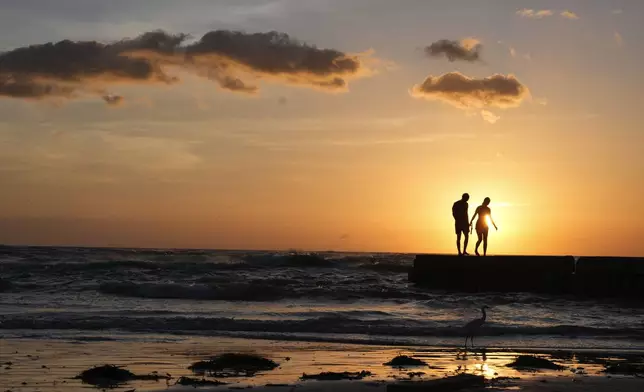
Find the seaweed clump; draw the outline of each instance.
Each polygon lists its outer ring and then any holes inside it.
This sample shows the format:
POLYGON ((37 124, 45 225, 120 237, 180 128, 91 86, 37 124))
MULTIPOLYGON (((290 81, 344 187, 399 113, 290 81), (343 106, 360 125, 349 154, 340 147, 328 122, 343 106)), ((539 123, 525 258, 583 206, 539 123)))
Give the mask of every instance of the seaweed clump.
POLYGON ((171 377, 168 375, 163 376, 154 373, 146 375, 137 375, 124 368, 118 366, 105 364, 107 365, 93 367, 80 373, 75 379, 79 379, 84 383, 93 385, 102 388, 110 388, 117 387, 130 381, 137 380, 150 380, 157 381, 163 379, 167 380, 171 377))
POLYGON ((221 381, 215 380, 211 380, 194 378, 183 376, 177 380, 176 384, 187 386, 191 386, 195 387, 202 386, 216 386, 225 385, 226 383, 221 381))
POLYGON ((260 371, 267 371, 272 370, 279 366, 277 363, 269 359, 253 354, 231 353, 226 353, 211 358, 208 360, 195 362, 188 368, 197 374, 207 374, 213 377, 230 377, 253 376, 260 371))
POLYGON ((427 363, 419 359, 411 357, 404 355, 398 355, 390 361, 383 364, 387 366, 398 367, 410 367, 423 366, 427 366, 427 363))
POLYGON ((506 366, 521 369, 539 369, 558 370, 562 370, 566 367, 553 362, 547 359, 535 356, 527 355, 520 355, 514 361, 506 366))
POLYGON ((311 374, 309 375, 305 373, 300 377, 303 380, 333 381, 342 380, 360 380, 364 378, 372 375, 372 373, 363 369, 362 371, 358 372, 324 372, 316 374, 311 374))

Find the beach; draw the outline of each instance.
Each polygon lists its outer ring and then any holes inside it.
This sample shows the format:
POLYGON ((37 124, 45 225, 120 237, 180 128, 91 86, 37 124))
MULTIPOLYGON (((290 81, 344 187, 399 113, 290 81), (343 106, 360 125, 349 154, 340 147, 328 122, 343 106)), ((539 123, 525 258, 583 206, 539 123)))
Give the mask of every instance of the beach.
POLYGON ((484 376, 487 388, 538 390, 584 390, 583 387, 637 390, 643 386, 637 372, 605 373, 606 368, 619 362, 640 366, 644 356, 644 335, 641 303, 620 299, 589 299, 530 293, 465 293, 427 290, 410 283, 406 277, 414 254, 323 253, 22 247, 3 247, 0 259, 0 391, 86 390, 95 386, 75 377, 95 367, 113 364, 139 378, 109 386, 118 390, 177 390, 194 387, 190 382, 206 380, 197 387, 204 389, 266 388, 289 391, 295 386, 304 390, 384 390, 394 383, 431 381, 466 373, 484 376), (193 364, 224 354, 251 354, 274 361, 276 367, 254 372, 199 374, 190 369, 193 364), (480 306, 489 306, 487 319, 475 338, 475 350, 463 351, 465 322, 480 317, 480 306), (508 368, 520 355, 537 355, 564 367, 559 370, 508 368), (383 365, 401 354, 426 362, 423 366, 408 368, 383 365), (314 375, 326 372, 338 373, 320 377, 314 375))
POLYGON ((278 368, 249 376, 217 378, 226 385, 200 387, 206 389, 266 388, 272 391, 290 391, 295 387, 301 391, 360 390, 386 390, 386 386, 408 380, 415 382, 433 380, 464 373, 485 376, 489 388, 535 391, 557 390, 568 391, 587 390, 592 386, 593 390, 611 390, 638 391, 644 386, 644 380, 633 375, 617 375, 604 372, 607 363, 642 359, 642 353, 623 357, 621 353, 597 352, 545 351, 522 353, 551 359, 555 363, 565 367, 560 370, 519 370, 507 366, 521 353, 515 351, 492 348, 465 353, 457 348, 427 348, 417 349, 409 347, 259 340, 217 337, 180 337, 168 335, 131 336, 127 335, 111 336, 107 332, 103 337, 68 339, 3 339, 2 345, 0 385, 3 391, 65 391, 86 390, 93 386, 73 378, 88 368, 108 364, 122 366, 136 374, 158 374, 169 378, 157 380, 132 381, 114 387, 115 390, 155 391, 160 390, 192 390, 192 386, 177 385, 181 376, 203 379, 187 368, 194 362, 223 353, 250 353, 265 356, 279 364, 278 368), (368 376, 356 381, 330 381, 300 380, 304 374, 311 375, 323 372, 357 372, 371 372, 368 376), (399 368, 383 365, 398 355, 406 355, 426 362, 427 366, 399 368))

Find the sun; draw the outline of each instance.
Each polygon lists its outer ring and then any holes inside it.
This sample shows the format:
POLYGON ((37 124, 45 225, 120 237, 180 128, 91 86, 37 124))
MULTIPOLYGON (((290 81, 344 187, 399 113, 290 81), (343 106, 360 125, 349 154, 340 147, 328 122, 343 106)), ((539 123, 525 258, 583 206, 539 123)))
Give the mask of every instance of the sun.
POLYGON ((485 220, 488 228, 494 227, 493 226, 493 224, 491 220, 491 218, 488 214, 488 216, 486 216, 485 220))

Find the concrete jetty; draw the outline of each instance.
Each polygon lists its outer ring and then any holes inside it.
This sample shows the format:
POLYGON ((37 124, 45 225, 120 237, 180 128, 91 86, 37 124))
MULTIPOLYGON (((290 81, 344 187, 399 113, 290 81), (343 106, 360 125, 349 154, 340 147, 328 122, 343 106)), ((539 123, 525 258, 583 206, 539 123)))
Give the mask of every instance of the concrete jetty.
POLYGON ((637 298, 644 298, 644 258, 610 257, 582 257, 577 261, 574 279, 574 292, 581 295, 604 297, 612 297, 619 296, 637 298))
POLYGON ((409 271, 409 281, 430 289, 470 292, 528 292, 581 295, 585 296, 626 297, 644 298, 644 258, 600 257, 547 256, 502 255, 481 257, 468 256, 420 254, 415 257, 413 268, 409 271))

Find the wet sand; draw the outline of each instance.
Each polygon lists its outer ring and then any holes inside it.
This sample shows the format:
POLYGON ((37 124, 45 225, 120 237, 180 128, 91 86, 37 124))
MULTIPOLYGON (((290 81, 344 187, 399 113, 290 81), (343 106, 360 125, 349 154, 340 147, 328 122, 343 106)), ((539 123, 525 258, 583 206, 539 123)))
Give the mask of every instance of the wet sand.
POLYGON ((273 370, 246 377, 217 378, 228 384, 217 387, 200 387, 199 390, 264 389, 276 392, 296 390, 301 391, 386 391, 386 385, 404 380, 431 380, 464 373, 483 375, 488 381, 500 378, 510 378, 488 385, 488 389, 538 391, 579 391, 584 390, 637 391, 644 390, 644 379, 634 376, 608 375, 603 372, 606 362, 624 359, 624 353, 601 353, 554 351, 539 353, 566 367, 564 370, 522 371, 507 367, 520 353, 496 348, 466 353, 454 348, 423 348, 399 347, 259 340, 213 337, 180 337, 168 335, 150 335, 146 338, 121 336, 111 341, 108 333, 103 340, 3 339, 0 344, 0 392, 57 391, 87 391, 96 388, 73 378, 83 371, 97 365, 112 364, 122 366, 137 374, 170 374, 171 380, 129 382, 113 389, 119 391, 194 390, 192 386, 174 385, 180 376, 198 377, 187 368, 194 362, 227 352, 258 354, 276 361, 280 366, 273 370), (325 372, 359 372, 364 370, 371 372, 371 376, 358 381, 332 381, 300 380, 301 375, 325 372), (409 355, 424 361, 430 366, 413 368, 398 369, 383 365, 398 355, 409 355))

